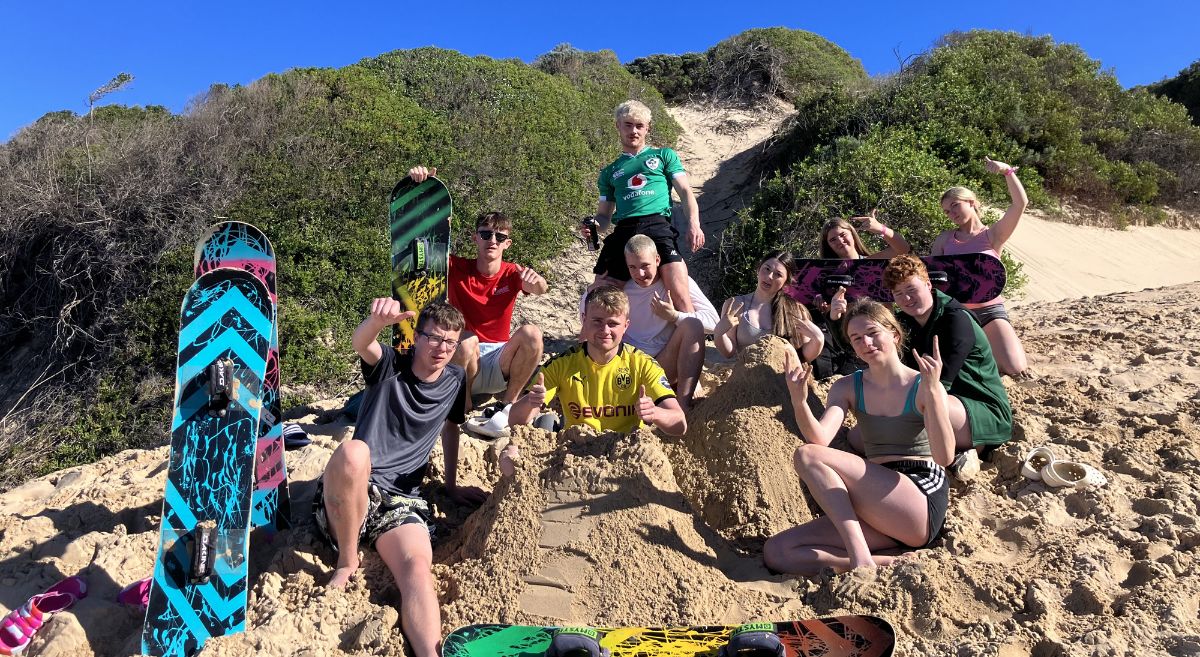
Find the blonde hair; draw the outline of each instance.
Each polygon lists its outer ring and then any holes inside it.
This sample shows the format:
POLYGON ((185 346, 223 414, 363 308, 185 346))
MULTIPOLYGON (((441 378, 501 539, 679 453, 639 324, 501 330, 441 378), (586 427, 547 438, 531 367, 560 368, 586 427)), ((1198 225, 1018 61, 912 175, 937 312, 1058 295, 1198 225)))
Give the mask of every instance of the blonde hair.
POLYGON ((852 302, 841 322, 841 330, 847 341, 851 342, 848 332, 849 322, 856 317, 862 316, 878 324, 896 335, 898 351, 904 345, 907 337, 903 328, 892 311, 887 306, 868 298, 862 298, 852 302))
POLYGON ((607 285, 596 288, 589 292, 585 298, 584 308, 586 313, 587 308, 594 304, 609 314, 616 315, 628 315, 629 309, 629 301, 627 295, 621 290, 615 286, 607 285))
POLYGON ((941 197, 940 202, 945 202, 948 198, 956 201, 963 200, 968 201, 971 205, 977 209, 980 207, 980 203, 975 193, 969 188, 961 186, 955 186, 947 190, 941 197))
POLYGON ((646 253, 651 250, 657 255, 657 247, 651 238, 642 234, 638 234, 631 237, 624 247, 624 253, 630 255, 634 255, 646 253))
POLYGON ((643 120, 648 124, 652 123, 652 113, 649 107, 637 100, 628 100, 618 105, 614 113, 616 122, 620 122, 623 118, 627 116, 635 120, 643 120))
POLYGON ((831 219, 824 224, 820 233, 819 243, 820 257, 828 259, 836 259, 842 257, 833 250, 829 244, 827 238, 829 233, 835 228, 844 228, 849 230, 852 236, 852 242, 857 252, 860 256, 864 256, 868 255, 867 250, 856 228, 851 223, 841 217, 831 219))

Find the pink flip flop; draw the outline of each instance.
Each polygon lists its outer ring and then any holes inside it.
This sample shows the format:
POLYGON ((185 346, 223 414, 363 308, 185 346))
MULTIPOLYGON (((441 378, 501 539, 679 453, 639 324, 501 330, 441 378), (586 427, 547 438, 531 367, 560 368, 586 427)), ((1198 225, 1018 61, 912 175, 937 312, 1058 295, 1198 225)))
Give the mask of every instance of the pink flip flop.
POLYGON ((117 597, 119 603, 138 606, 145 610, 148 606, 148 602, 152 577, 148 577, 129 584, 120 591, 117 597))
POLYGON ((87 581, 77 576, 62 580, 43 593, 31 597, 24 605, 8 614, 0 623, 0 655, 7 656, 19 655, 27 648, 36 632, 54 615, 69 608, 78 600, 87 596, 87 581))

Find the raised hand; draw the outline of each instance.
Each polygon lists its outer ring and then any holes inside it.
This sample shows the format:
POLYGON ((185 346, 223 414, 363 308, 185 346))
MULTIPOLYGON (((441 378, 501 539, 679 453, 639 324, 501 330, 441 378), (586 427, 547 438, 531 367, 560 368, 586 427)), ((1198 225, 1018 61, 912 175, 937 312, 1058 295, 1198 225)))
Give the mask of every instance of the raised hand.
POLYGON ((1005 163, 991 159, 985 156, 984 160, 985 166, 988 172, 998 174, 1003 174, 1010 170, 1017 171, 1020 167, 1013 167, 1005 163))
POLYGON ((852 217, 851 221, 858 223, 860 230, 880 235, 884 233, 885 226, 876 219, 877 209, 872 209, 868 215, 852 217))
POLYGON ((790 393, 794 397, 806 398, 811 372, 811 365, 803 362, 793 348, 788 348, 785 364, 785 380, 790 393))
POLYGON ((846 312, 848 307, 848 303, 846 299, 846 288, 840 285, 829 304, 829 308, 828 315, 831 320, 839 320, 846 312))
POLYGON ((540 289, 545 283, 545 279, 531 268, 518 265, 517 267, 522 284, 523 289, 531 288, 540 289))
POLYGON ((745 307, 744 303, 736 299, 734 299, 726 310, 723 319, 728 323, 731 328, 736 328, 740 321, 741 314, 745 307))
POLYGON ((428 168, 422 165, 418 165, 413 167, 408 171, 408 175, 414 182, 419 183, 423 182, 431 176, 435 176, 437 171, 437 167, 428 168))
POLYGON ((385 325, 393 324, 416 317, 416 312, 412 311, 403 311, 399 301, 390 297, 381 297, 373 300, 371 305, 370 314, 371 319, 380 324, 385 325))
POLYGON ((935 397, 940 397, 946 394, 940 379, 943 367, 937 335, 933 338, 932 353, 928 355, 919 354, 915 348, 912 353, 917 362, 921 376, 921 380, 917 395, 924 397, 927 404, 933 401, 935 397))
POLYGON ((659 414, 659 410, 652 399, 647 396, 645 384, 640 386, 639 397, 637 404, 637 413, 639 418, 646 424, 653 425, 659 414))
POLYGON ((669 289, 664 291, 665 297, 655 292, 650 302, 652 313, 672 324, 678 320, 679 312, 675 310, 669 289))

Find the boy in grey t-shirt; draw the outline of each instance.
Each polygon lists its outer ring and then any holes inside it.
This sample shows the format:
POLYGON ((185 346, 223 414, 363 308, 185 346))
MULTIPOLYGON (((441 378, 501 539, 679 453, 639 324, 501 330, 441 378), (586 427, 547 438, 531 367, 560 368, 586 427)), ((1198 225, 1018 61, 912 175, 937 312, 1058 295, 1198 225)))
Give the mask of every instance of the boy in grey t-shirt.
POLYGON ((488 495, 482 489, 456 486, 459 425, 464 419, 465 372, 451 362, 465 321, 459 311, 441 302, 425 307, 417 323, 418 338, 409 355, 401 355, 376 340, 380 331, 401 320, 413 317, 413 312, 402 312, 398 300, 380 297, 372 302, 371 312, 351 338, 368 385, 354 439, 343 442, 331 456, 313 502, 317 526, 338 552, 338 561, 328 586, 343 588, 360 565, 359 543, 373 544, 391 572, 400 591, 402 626, 416 656, 436 657, 442 625, 431 571, 432 551, 428 522, 430 509, 418 490, 428 467, 429 454, 440 434, 445 458, 445 485, 451 498, 460 503, 481 503, 488 495))

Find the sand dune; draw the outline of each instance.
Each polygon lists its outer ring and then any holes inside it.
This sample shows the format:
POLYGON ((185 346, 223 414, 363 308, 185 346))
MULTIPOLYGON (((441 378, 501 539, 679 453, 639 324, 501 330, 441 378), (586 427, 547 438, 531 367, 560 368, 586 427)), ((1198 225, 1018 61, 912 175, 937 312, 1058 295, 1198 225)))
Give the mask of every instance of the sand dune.
MULTIPOLYGON (((761 543, 770 534, 813 517, 813 508, 787 461, 799 439, 785 401, 780 342, 770 338, 704 375, 708 397, 698 402, 688 435, 672 439, 644 431, 630 436, 520 430, 524 456, 514 479, 498 479, 494 445, 465 438, 459 482, 492 488, 492 497, 479 509, 456 508, 441 492, 438 454, 428 488, 439 530, 434 569, 445 629, 478 622, 618 624, 724 623, 867 612, 888 617, 899 631, 898 655, 1073 655, 1196 655, 1200 653, 1200 454, 1196 444, 1200 407, 1200 283, 1138 292, 1147 286, 1200 278, 1188 256, 1200 245, 1195 233, 1140 228, 1119 232, 1050 224, 1032 217, 1025 219, 1010 247, 1026 264, 1032 283, 1015 325, 1030 355, 1033 378, 1006 382, 1015 410, 1015 435, 970 484, 954 483, 945 533, 936 542, 889 569, 806 579, 771 575, 761 564, 761 543), (1083 491, 1054 490, 1019 475, 1021 454, 1039 444, 1100 469, 1110 478, 1105 488, 1083 491)), ((66 575, 82 574, 91 583, 91 596, 50 622, 33 642, 30 655, 123 655, 137 653, 141 611, 114 602, 118 589, 152 572, 167 450, 131 451, 35 480, 0 496, 0 611, 7 611, 66 575)), ((313 445, 287 454, 297 526, 272 538, 256 535, 252 545, 248 632, 210 642, 206 655, 398 655, 403 650, 395 588, 378 556, 367 551, 363 569, 345 592, 323 589, 333 553, 317 539, 307 508, 329 453, 354 430, 335 416, 341 399, 290 410, 286 416, 311 432, 313 445)), ((523 305, 517 316, 545 322, 550 338, 568 338, 577 327, 572 318, 590 256, 579 246, 556 267, 558 294, 523 305)), ((716 133, 691 124, 693 142, 739 154, 716 133)))

